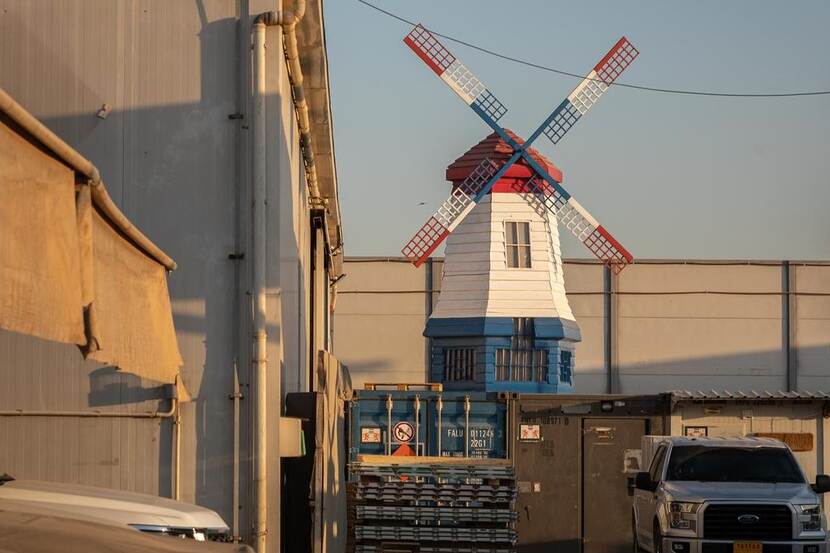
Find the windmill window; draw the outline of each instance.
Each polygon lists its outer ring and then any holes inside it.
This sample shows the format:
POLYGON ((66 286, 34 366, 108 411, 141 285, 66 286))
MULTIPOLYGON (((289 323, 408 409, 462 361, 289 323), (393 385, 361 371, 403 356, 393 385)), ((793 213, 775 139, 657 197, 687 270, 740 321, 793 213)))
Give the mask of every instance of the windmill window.
POLYGON ((505 224, 505 247, 507 266, 509 268, 531 268, 531 254, 530 241, 529 222, 506 221, 505 224))
POLYGON ((474 381, 475 365, 476 357, 474 348, 445 348, 444 352, 445 362, 445 381, 474 381))
POLYGON ((560 361, 559 365, 560 375, 560 381, 566 383, 572 384, 573 374, 573 356, 572 352, 564 350, 560 352, 560 361))
POLYGON ((548 350, 535 348, 534 339, 535 334, 533 318, 513 318, 513 331, 510 348, 500 348, 496 350, 496 360, 495 375, 497 381, 515 381, 544 382, 548 380, 548 350))

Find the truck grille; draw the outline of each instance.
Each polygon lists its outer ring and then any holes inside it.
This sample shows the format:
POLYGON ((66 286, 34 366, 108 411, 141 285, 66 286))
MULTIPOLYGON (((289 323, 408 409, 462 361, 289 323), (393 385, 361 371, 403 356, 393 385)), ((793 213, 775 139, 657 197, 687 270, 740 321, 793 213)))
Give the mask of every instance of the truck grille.
POLYGON ((703 527, 704 539, 771 541, 783 541, 792 539, 792 511, 785 505, 720 504, 710 505, 705 509, 703 527))

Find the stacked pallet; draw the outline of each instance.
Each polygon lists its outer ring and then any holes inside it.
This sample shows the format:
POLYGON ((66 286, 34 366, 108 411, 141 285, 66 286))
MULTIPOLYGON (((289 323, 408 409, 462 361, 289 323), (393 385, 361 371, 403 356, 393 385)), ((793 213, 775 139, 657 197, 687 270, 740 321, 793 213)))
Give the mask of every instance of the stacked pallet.
POLYGON ((390 551, 413 553, 509 553, 515 550, 516 538, 515 523, 517 516, 515 509, 516 487, 514 471, 508 462, 476 459, 374 457, 349 464, 348 504, 350 553, 385 553, 390 551))

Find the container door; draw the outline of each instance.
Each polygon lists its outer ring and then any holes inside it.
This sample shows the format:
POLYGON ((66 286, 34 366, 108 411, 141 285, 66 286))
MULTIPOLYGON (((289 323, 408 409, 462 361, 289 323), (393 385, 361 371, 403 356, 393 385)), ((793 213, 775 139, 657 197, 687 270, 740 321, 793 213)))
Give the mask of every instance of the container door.
POLYGON ((524 404, 524 411, 519 414, 515 455, 518 494, 517 505, 518 518, 517 525, 519 553, 579 553, 579 447, 580 419, 556 413, 546 405, 535 412, 532 405, 524 404))
POLYGON ((584 503, 583 524, 583 544, 585 553, 603 553, 630 552, 632 545, 632 499, 629 495, 628 480, 633 474, 628 473, 634 464, 631 459, 640 448, 641 437, 646 433, 646 421, 641 419, 583 419, 583 498, 584 503))

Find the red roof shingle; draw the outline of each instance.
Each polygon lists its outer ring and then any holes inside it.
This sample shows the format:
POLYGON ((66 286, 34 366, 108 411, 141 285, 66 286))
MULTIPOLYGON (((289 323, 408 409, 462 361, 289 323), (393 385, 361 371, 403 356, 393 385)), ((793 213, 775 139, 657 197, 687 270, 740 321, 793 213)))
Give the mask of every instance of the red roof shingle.
MULTIPOLYGON (((448 166, 446 173, 447 180, 457 182, 466 178, 478 165, 481 161, 488 158, 495 163, 500 166, 512 156, 513 152, 512 148, 494 132, 474 146, 448 166)), ((532 158, 546 169, 552 178, 560 182, 562 181, 562 172, 548 159, 532 147, 527 150, 532 158)), ((505 178, 530 178, 534 173, 525 160, 520 158, 505 174, 505 178)), ((509 129, 505 129, 506 133, 521 146, 525 142, 509 129)))

